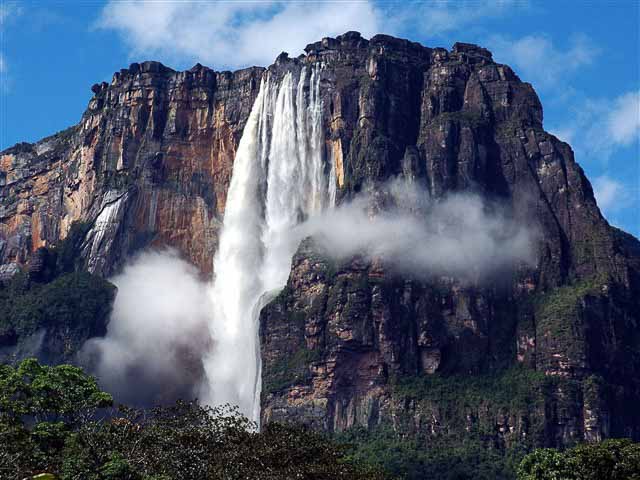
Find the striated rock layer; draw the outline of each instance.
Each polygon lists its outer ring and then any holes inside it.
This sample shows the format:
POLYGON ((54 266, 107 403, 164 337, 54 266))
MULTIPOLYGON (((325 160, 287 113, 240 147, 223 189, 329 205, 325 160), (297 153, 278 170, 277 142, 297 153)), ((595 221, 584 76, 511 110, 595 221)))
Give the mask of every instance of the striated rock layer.
MULTIPOLYGON (((386 180, 400 176, 426 188, 434 198, 458 191, 473 191, 502 204, 514 218, 538 228, 536 267, 520 268, 490 284, 462 283, 452 278, 409 278, 390 273, 384 264, 357 259, 337 264, 320 255, 311 241, 303 243, 295 257, 287 288, 262 311, 260 322, 263 366, 263 421, 298 420, 329 431, 386 426, 430 439, 479 431, 494 445, 562 445, 609 436, 640 436, 640 415, 635 407, 640 398, 640 242, 608 224, 597 207, 592 189, 569 146, 543 130, 541 103, 530 84, 522 82, 508 66, 494 63, 490 52, 474 45, 456 43, 451 52, 381 35, 368 40, 353 32, 309 45, 296 60, 282 54, 270 69, 283 72, 303 64, 323 64, 321 85, 326 158, 333 159, 338 204, 366 189, 377 193, 386 180), (511 389, 522 402, 490 396, 466 396, 463 383, 469 378, 486 379, 484 391, 511 389), (455 382, 460 394, 453 398, 434 380, 455 382)), ((0 154, 0 273, 6 276, 29 261, 31 252, 64 238, 74 220, 89 224, 82 248, 85 265, 92 272, 110 276, 134 251, 147 246, 172 245, 210 276, 235 151, 257 91, 263 68, 218 73, 200 65, 180 73, 152 61, 116 73, 111 84, 99 84, 79 125, 32 145, 22 143, 0 154)))
POLYGON ((234 72, 215 72, 198 64, 186 72, 176 72, 156 62, 143 62, 117 72, 110 84, 97 84, 92 87, 94 96, 78 125, 34 144, 19 144, 0 153, 0 258, 3 264, 24 264, 38 247, 51 245, 66 236, 72 222, 90 222, 92 226, 84 242, 83 253, 87 269, 106 276, 114 272, 128 255, 145 246, 171 246, 179 250, 206 274, 210 274, 236 147, 258 89, 262 68, 252 68, 234 72))

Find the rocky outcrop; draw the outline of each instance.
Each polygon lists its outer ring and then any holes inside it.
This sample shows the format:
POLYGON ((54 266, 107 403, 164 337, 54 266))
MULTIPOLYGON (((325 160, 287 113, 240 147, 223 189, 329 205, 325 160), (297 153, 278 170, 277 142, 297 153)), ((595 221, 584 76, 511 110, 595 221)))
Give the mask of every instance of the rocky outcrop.
POLYGON ((0 260, 3 265, 23 265, 38 248, 49 246, 64 238, 73 222, 90 223, 83 249, 84 264, 91 271, 105 276, 113 273, 127 256, 146 246, 172 245, 206 274, 210 274, 235 151, 258 88, 263 68, 252 68, 235 72, 216 72, 199 64, 186 72, 177 72, 157 62, 144 62, 115 73, 111 84, 97 84, 92 87, 94 95, 79 124, 34 144, 21 144, 0 153, 0 260))
MULTIPOLYGON (((584 439, 640 434, 640 419, 634 406, 640 398, 640 343, 637 332, 640 312, 640 245, 636 239, 608 225, 597 207, 592 190, 569 145, 544 131, 542 106, 532 86, 521 81, 508 66, 495 63, 490 52, 475 45, 456 43, 451 50, 432 48, 381 34, 367 40, 353 32, 307 45, 304 55, 293 59, 282 53, 270 70, 282 73, 301 65, 322 64, 320 94, 323 99, 326 153, 334 163, 338 202, 367 190, 384 203, 382 184, 398 176, 424 187, 435 200, 451 192, 472 191, 502 205, 511 217, 538 229, 535 267, 521 267, 487 285, 450 278, 421 279, 392 274, 382 262, 354 259, 337 265, 318 253, 312 241, 304 242, 296 255, 286 289, 262 311, 263 420, 298 420, 329 431, 390 425, 395 431, 434 438, 480 432, 494 445, 564 445, 584 439), (512 390, 517 401, 493 394, 512 390)), ((199 65, 186 72, 176 72, 155 62, 144 62, 115 74, 111 83, 95 85, 90 105, 77 126, 34 144, 20 144, 0 154, 0 276, 10 276, 40 248, 64 238, 73 222, 85 222, 81 256, 88 270, 105 276, 115 272, 129 255, 146 246, 172 245, 206 274, 210 275, 235 151, 257 91, 263 68, 218 73, 199 65)))

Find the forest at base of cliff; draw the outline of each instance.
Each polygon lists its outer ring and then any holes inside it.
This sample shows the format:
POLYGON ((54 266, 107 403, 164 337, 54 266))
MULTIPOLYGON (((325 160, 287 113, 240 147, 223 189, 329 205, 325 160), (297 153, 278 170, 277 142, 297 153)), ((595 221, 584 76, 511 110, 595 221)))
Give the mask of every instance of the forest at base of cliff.
MULTIPOLYGON (((122 405, 114 410, 111 394, 101 391, 95 379, 72 365, 45 366, 32 359, 26 359, 16 366, 0 365, 0 474, 7 479, 70 480, 80 478, 87 480, 191 480, 195 478, 222 479, 250 478, 267 480, 305 478, 321 480, 344 479, 445 479, 449 480, 509 478, 507 472, 501 469, 499 459, 462 445, 443 445, 438 452, 426 452, 416 445, 391 436, 370 438, 368 444, 358 443, 357 437, 330 437, 293 424, 270 423, 258 432, 253 424, 231 407, 202 407, 194 402, 177 402, 174 406, 137 410, 122 405)), ((640 476, 640 444, 625 439, 578 446, 564 452, 551 449, 539 449, 524 457, 517 468, 517 480, 637 480, 640 476)))
MULTIPOLYGON (((332 434, 323 434, 296 423, 268 423, 260 433, 252 432, 250 421, 235 411, 230 417, 220 409, 202 408, 195 401, 179 402, 175 405, 138 410, 124 405, 114 410, 112 395, 101 391, 96 380, 71 365, 45 366, 32 359, 16 365, 15 361, 0 366, 0 461, 0 471, 17 480, 44 472, 54 472, 62 480, 77 478, 96 480, 176 480, 196 478, 232 478, 285 479, 289 478, 344 479, 533 480, 557 480, 635 479, 640 471, 640 444, 625 440, 609 440, 594 444, 583 444, 567 450, 535 449, 535 441, 508 446, 496 444, 490 432, 474 431, 463 437, 452 433, 432 439, 410 436, 385 425, 368 430, 356 427, 332 434)), ((74 331, 77 338, 67 338, 70 361, 87 337, 103 333, 117 292, 111 283, 85 271, 77 262, 84 225, 75 223, 66 239, 53 248, 40 250, 38 271, 18 273, 8 282, 0 283, 0 334, 18 345, 39 329, 74 331)), ((493 375, 440 375, 394 379, 394 389, 410 398, 428 399, 446 406, 454 418, 463 416, 465 405, 488 399, 494 408, 526 407, 535 404, 554 380, 527 368, 511 368, 493 375)))

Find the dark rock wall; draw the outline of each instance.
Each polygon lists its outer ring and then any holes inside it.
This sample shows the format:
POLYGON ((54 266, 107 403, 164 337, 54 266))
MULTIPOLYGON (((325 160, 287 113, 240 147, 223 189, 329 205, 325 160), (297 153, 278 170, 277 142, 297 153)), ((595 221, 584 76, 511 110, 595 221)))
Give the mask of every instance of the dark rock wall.
POLYGON ((400 175, 423 186, 436 198, 449 192, 472 191, 504 204, 512 216, 539 229, 536 268, 520 268, 490 284, 465 284, 446 277, 427 281, 390 274, 383 265, 357 259, 337 266, 306 244, 297 253, 287 287, 261 314, 261 338, 263 349, 263 421, 295 419, 332 431, 392 424, 395 430, 434 435, 482 427, 496 443, 504 445, 535 437, 534 444, 561 445, 613 435, 640 435, 640 420, 633 405, 638 398, 640 340, 636 329, 640 317, 637 240, 609 226, 596 205, 591 187, 569 146, 543 130, 541 105, 535 91, 507 66, 494 63, 489 51, 473 45, 456 44, 450 52, 380 35, 366 41, 353 33, 307 46, 305 61, 325 63, 323 84, 328 145, 336 160, 339 191, 343 199, 400 175), (432 375, 458 382, 459 376, 516 375, 535 408, 500 406, 490 400, 456 410, 406 386, 432 375), (529 370, 543 375, 532 382, 526 374, 529 370))

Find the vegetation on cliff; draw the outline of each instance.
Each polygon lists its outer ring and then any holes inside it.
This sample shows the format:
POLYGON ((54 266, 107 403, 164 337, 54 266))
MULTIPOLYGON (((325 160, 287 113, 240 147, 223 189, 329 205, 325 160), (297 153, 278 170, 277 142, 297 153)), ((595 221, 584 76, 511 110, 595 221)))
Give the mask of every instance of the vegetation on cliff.
POLYGON ((111 304, 115 296, 115 287, 107 281, 84 272, 75 272, 63 275, 48 283, 40 283, 31 281, 26 274, 17 274, 5 288, 0 287, 0 335, 20 337, 34 333, 37 329, 61 326, 77 334, 81 330, 104 331, 105 321, 110 311, 111 304))
POLYGON ((28 344, 40 331, 44 334, 34 347, 42 357, 53 363, 70 361, 87 338, 105 334, 107 322, 116 293, 116 287, 106 280, 81 269, 79 263, 79 253, 84 236, 89 228, 88 224, 76 223, 71 228, 66 238, 52 249, 40 248, 32 257, 28 271, 18 273, 5 283, 0 282, 0 348, 8 347, 7 351, 0 353, 0 360, 11 360, 11 355, 21 356, 25 353, 32 353, 28 344))
POLYGON ((353 445, 352 455, 360 461, 375 464, 402 478, 413 479, 456 479, 469 478, 490 480, 515 478, 517 467, 522 457, 544 442, 545 427, 542 414, 554 388, 560 382, 567 384, 565 380, 546 377, 543 373, 521 367, 513 367, 502 372, 479 375, 444 375, 440 373, 398 378, 393 381, 393 394, 401 404, 411 405, 412 417, 397 419, 394 425, 385 424, 370 431, 363 429, 352 429, 338 435, 339 439, 353 445), (430 419, 437 430, 419 430, 422 418, 430 419))
POLYGON ((362 463, 383 468, 393 478, 432 480, 548 480, 640 480, 640 444, 627 439, 611 439, 595 443, 584 443, 564 451, 548 448, 537 449, 523 457, 521 451, 511 448, 505 456, 477 435, 468 435, 462 439, 442 435, 435 442, 427 443, 422 439, 408 436, 400 437, 390 429, 380 429, 372 431, 357 429, 339 435, 339 441, 351 444, 350 458, 362 463))

